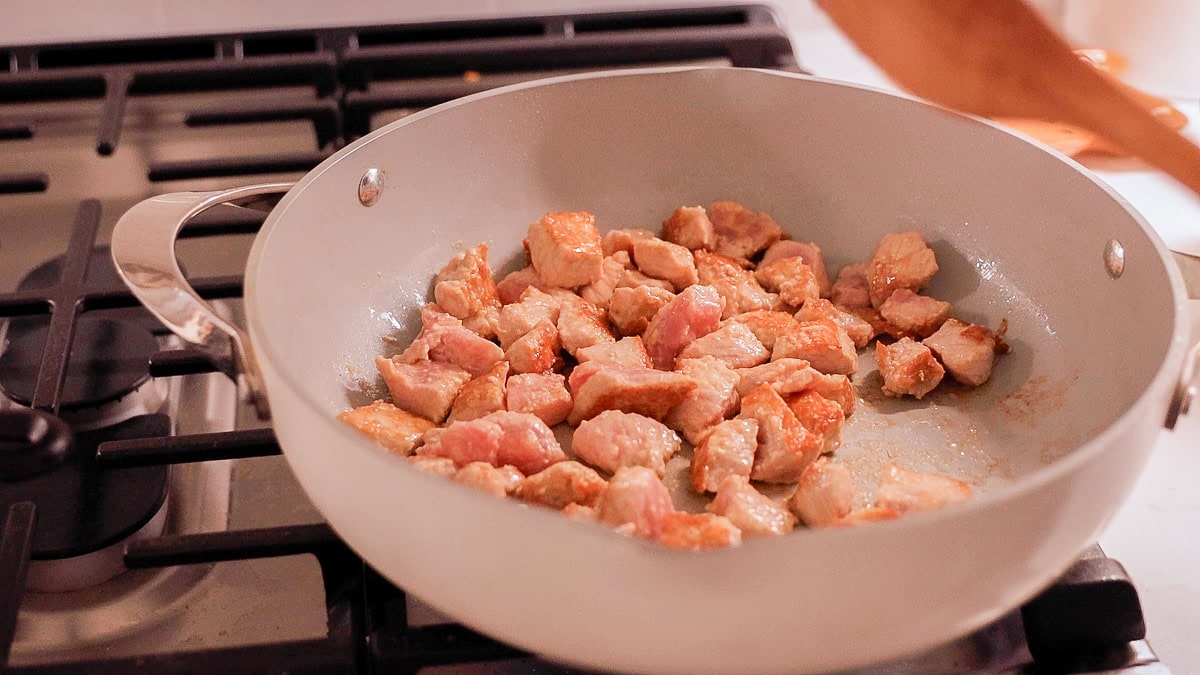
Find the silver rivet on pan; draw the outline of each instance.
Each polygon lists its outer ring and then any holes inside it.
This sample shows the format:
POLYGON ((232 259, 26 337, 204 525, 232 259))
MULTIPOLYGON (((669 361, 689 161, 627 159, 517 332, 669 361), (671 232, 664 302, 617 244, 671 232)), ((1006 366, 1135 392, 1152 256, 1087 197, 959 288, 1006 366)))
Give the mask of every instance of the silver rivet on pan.
POLYGON ((1103 254, 1104 263, 1109 276, 1114 279, 1118 278, 1123 274, 1125 263, 1125 251, 1123 245, 1117 239, 1110 239, 1105 246, 1103 254))
POLYGON ((384 180, 383 173, 377 168, 368 168, 360 180, 358 188, 358 196, 360 203, 366 206, 371 206, 375 204, 381 196, 384 189, 384 180))

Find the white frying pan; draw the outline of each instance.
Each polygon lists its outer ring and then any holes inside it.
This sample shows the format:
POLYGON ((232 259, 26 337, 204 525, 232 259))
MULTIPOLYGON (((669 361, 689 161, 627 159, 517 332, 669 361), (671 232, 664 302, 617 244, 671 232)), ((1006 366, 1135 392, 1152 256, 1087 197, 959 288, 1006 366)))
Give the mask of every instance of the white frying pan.
POLYGON ((269 406, 284 453, 308 495, 343 539, 387 578, 473 628, 555 660, 597 668, 664 673, 810 671, 849 668, 928 648, 993 620, 1049 584, 1100 532, 1132 487, 1159 428, 1179 411, 1194 365, 1187 352, 1184 286, 1161 241, 1122 200, 1070 161, 982 122, 876 91, 789 74, 735 69, 658 69, 573 76, 511 87, 441 105, 389 125, 332 156, 296 184, 160 196, 137 205, 119 221, 111 246, 122 275, 147 306, 186 338, 204 345, 269 406), (512 501, 501 501, 413 469, 336 421, 334 415, 381 392, 371 359, 398 349, 382 337, 411 338, 433 276, 460 246, 487 241, 494 266, 517 267, 527 224, 551 210, 591 210, 603 228, 656 227, 676 206, 730 198, 772 214, 794 238, 821 243, 832 268, 865 259, 884 233, 918 228, 933 245, 942 268, 929 293, 953 302, 960 317, 993 325, 1007 317, 1013 352, 999 360, 993 380, 975 391, 948 389, 921 402, 880 400, 873 364, 855 376, 864 403, 850 421, 840 455, 857 468, 867 491, 885 461, 957 475, 975 484, 977 497, 966 505, 855 529, 804 531, 720 551, 678 552, 512 501), (248 337, 217 320, 184 285, 173 257, 173 235, 192 215, 221 202, 246 203, 286 192, 255 241, 246 278, 248 337))

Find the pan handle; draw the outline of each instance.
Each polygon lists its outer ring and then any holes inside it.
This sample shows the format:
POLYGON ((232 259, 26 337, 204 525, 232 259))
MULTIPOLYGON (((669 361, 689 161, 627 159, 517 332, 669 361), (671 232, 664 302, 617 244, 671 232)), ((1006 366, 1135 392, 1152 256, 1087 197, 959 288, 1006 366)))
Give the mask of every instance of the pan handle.
POLYGON ((186 280, 176 259, 175 246, 178 233, 191 219, 207 209, 224 204, 268 212, 291 187, 293 183, 271 183, 210 192, 186 192, 165 194, 142 201, 127 211, 117 222, 111 238, 111 252, 119 275, 139 301, 167 327, 206 354, 222 372, 238 383, 262 420, 270 419, 270 413, 264 384, 250 340, 242 329, 219 316, 208 303, 199 296, 186 280))

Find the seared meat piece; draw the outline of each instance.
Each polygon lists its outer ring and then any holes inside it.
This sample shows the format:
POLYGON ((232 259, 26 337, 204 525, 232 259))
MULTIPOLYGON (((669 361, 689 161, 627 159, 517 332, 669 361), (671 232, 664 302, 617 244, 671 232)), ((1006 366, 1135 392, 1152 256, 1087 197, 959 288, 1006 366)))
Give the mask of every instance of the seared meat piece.
POLYGON ((645 229, 631 228, 629 229, 618 229, 609 231, 603 236, 602 243, 603 255, 611 256, 620 251, 632 254, 634 242, 641 239, 652 238, 656 235, 652 231, 645 229))
POLYGON ((474 420, 449 424, 437 437, 435 442, 428 442, 418 450, 418 454, 451 458, 459 468, 476 461, 486 462, 494 466, 511 465, 526 476, 541 471, 555 462, 564 461, 566 457, 551 429, 540 419, 532 414, 501 411, 474 420))
POLYGON ((865 508, 854 510, 847 515, 835 521, 832 525, 840 527, 850 527, 897 519, 901 517, 902 514, 889 507, 873 506, 865 508))
POLYGON ((781 504, 763 495, 755 489, 744 476, 729 476, 722 481, 717 490, 715 498, 706 508, 709 512, 727 517, 733 524, 739 528, 745 537, 769 536, 785 534, 793 530, 797 521, 796 517, 781 504))
POLYGON ((753 419, 732 419, 718 423, 697 447, 690 468, 691 484, 697 493, 715 492, 724 480, 732 475, 749 479, 757 445, 758 423, 753 419))
POLYGON ((790 394, 805 391, 820 374, 804 359, 784 358, 751 368, 738 369, 739 379, 737 390, 740 396, 744 397, 761 385, 767 384, 781 394, 790 394))
POLYGON ((531 265, 508 274, 497 283, 497 293, 501 303, 505 305, 518 302, 527 288, 532 287, 547 293, 552 294, 556 291, 562 290, 543 282, 531 265))
POLYGON ((792 395, 786 398, 788 406, 804 428, 823 439, 821 450, 823 454, 831 453, 841 445, 841 430, 846 418, 841 406, 836 402, 826 398, 812 391, 807 391, 803 393, 792 395))
POLYGON ((759 264, 760 268, 770 265, 776 261, 791 257, 800 257, 811 269, 818 284, 821 296, 826 298, 830 295, 832 287, 824 261, 822 252, 817 244, 787 240, 782 240, 770 245, 759 264))
POLYGON ((561 361, 560 351, 561 345, 559 330, 547 319, 543 319, 524 335, 512 343, 505 353, 513 373, 542 373, 551 372, 561 361))
POLYGON ((812 269, 799 257, 787 257, 766 265, 760 265, 755 273, 755 277, 765 290, 779 293, 779 298, 788 305, 795 307, 803 306, 809 300, 819 298, 820 288, 812 269))
MULTIPOLYGON (((488 264, 488 246, 481 242, 476 246, 456 254, 435 277, 434 296, 436 302, 449 314, 466 321, 489 309, 493 313, 501 307, 496 285, 488 264)), ((474 322, 478 326, 486 326, 489 322, 485 320, 474 322)), ((485 329, 481 336, 486 337, 492 336, 485 329)))
POLYGON ((396 407, 390 403, 381 400, 338 414, 338 418, 393 454, 404 456, 409 455, 420 442, 424 434, 436 425, 429 420, 396 407))
POLYGON ((741 531, 726 517, 708 513, 698 514, 683 512, 673 512, 665 515, 662 521, 662 531, 659 537, 659 543, 671 548, 696 550, 727 547, 740 545, 742 540, 741 531))
POLYGON ((871 332, 868 341, 881 334, 887 333, 891 327, 888 323, 877 310, 871 307, 851 307, 849 308, 837 306, 840 309, 851 315, 860 319, 868 324, 871 332))
POLYGON ((574 404, 569 420, 572 425, 577 425, 584 420, 591 418, 605 410, 618 410, 637 413, 656 419, 661 419, 697 386, 696 381, 684 374, 643 368, 624 368, 596 362, 589 362, 576 367, 571 376, 570 383, 574 404))
POLYGON ((706 286, 694 285, 683 290, 654 316, 643 335, 645 345, 655 367, 664 370, 671 370, 680 351, 694 340, 715 330, 719 324, 721 313, 721 299, 714 288, 706 286))
POLYGON ((471 377, 469 373, 454 365, 428 361, 412 364, 403 364, 381 356, 376 358, 376 365, 397 407, 438 423, 444 420, 458 394, 471 377))
POLYGON ((607 410, 580 424, 573 436, 572 450, 581 460, 611 474, 622 466, 642 466, 652 469, 661 478, 665 472, 665 464, 682 446, 678 436, 661 422, 638 414, 607 410))
POLYGON ((615 338, 608 324, 607 313, 602 309, 580 298, 572 299, 563 299, 557 325, 563 349, 574 356, 578 349, 606 342, 614 342, 615 338))
POLYGON ((561 509, 560 513, 573 520, 588 522, 597 522, 599 519, 598 509, 596 507, 586 506, 576 503, 570 503, 561 509))
POLYGON ((807 301, 794 317, 801 322, 806 322, 824 319, 831 321, 842 328, 850 338, 857 349, 863 349, 876 334, 870 323, 856 315, 842 310, 826 299, 819 298, 807 301))
POLYGON ((526 477, 517 487, 513 495, 523 500, 558 510, 574 504, 590 507, 594 507, 607 486, 607 482, 594 470, 576 461, 571 460, 556 463, 537 473, 526 477))
POLYGON ((645 467, 621 467, 612 477, 607 488, 601 496, 597 507, 600 521, 645 538, 656 539, 662 532, 663 518, 674 510, 669 491, 653 470, 645 467))
POLYGON ((469 463, 457 470, 453 477, 455 481, 464 484, 488 494, 502 498, 513 492, 525 477, 516 468, 509 466, 496 467, 486 462, 479 461, 469 463))
POLYGON ((1005 352, 1009 349, 1002 339, 1007 324, 1002 323, 1000 331, 994 332, 983 326, 961 322, 955 319, 949 319, 932 335, 922 342, 935 354, 952 377, 961 383, 971 386, 978 386, 989 380, 996 352, 1005 352))
POLYGON ((609 316, 610 320, 620 333, 627 336, 641 335, 659 310, 670 302, 676 296, 671 291, 644 286, 633 288, 616 288, 610 301, 609 316))
POLYGON ((422 330, 412 344, 400 354, 392 358, 399 364, 413 364, 428 360, 455 365, 469 372, 473 377, 484 374, 503 358, 504 353, 497 345, 464 327, 460 320, 446 313, 437 305, 427 305, 421 308, 422 330))
POLYGON ((615 342, 606 342, 579 349, 575 355, 580 364, 592 361, 598 361, 624 367, 642 367, 649 368, 653 366, 641 336, 632 336, 623 338, 615 342))
POLYGON ((890 396, 912 395, 919 399, 934 389, 944 376, 944 370, 934 357, 929 348, 908 338, 903 338, 890 346, 876 342, 876 357, 880 372, 884 380, 883 393, 890 396))
POLYGON ((671 282, 663 279, 658 279, 644 274, 636 269, 625 269, 617 284, 617 288, 637 288, 644 287, 663 290, 674 293, 675 287, 671 282))
POLYGON ((618 252, 619 256, 615 255, 604 258, 600 276, 593 282, 582 287, 579 292, 579 296, 585 300, 602 309, 608 308, 613 290, 617 287, 619 282, 627 271, 627 254, 623 252, 618 252))
POLYGON ((721 318, 727 318, 746 312, 772 309, 778 298, 764 290, 751 272, 743 268, 741 264, 734 260, 702 250, 694 251, 694 257, 697 267, 699 283, 713 287, 724 301, 724 307, 721 318))
POLYGON ((726 323, 735 322, 744 324, 751 330, 767 350, 773 350, 777 337, 795 328, 799 323, 795 317, 787 312, 767 310, 757 310, 736 315, 726 320, 726 323))
POLYGON ((454 401, 448 420, 449 423, 474 419, 490 413, 505 409, 505 384, 510 365, 502 360, 486 373, 466 383, 454 401))
POLYGON ((897 337, 908 337, 923 338, 932 335, 950 316, 952 309, 950 303, 917 294, 905 288, 897 288, 882 304, 879 309, 880 314, 894 330, 893 334, 897 337))
POLYGON ((545 283, 562 288, 573 288, 592 283, 600 277, 603 267, 603 250, 599 233, 592 214, 584 212, 560 212, 546 214, 528 228, 527 245, 533 268, 545 283))
POLYGON ((565 377, 556 373, 530 373, 514 375, 508 379, 506 403, 508 411, 534 414, 549 426, 553 426, 565 421, 573 406, 572 398, 565 385, 565 377))
POLYGON ((782 237, 782 230, 770 215, 764 212, 755 212, 734 201, 719 201, 712 204, 709 212, 716 236, 716 244, 713 250, 719 255, 735 258, 748 259, 782 237))
POLYGON ((867 275, 867 263, 858 263, 843 267, 839 272, 837 279, 831 288, 830 299, 835 305, 845 309, 851 309, 863 307, 871 307, 871 303, 867 275))
POLYGON ((695 445, 703 439, 710 429, 736 410, 739 399, 735 388, 740 378, 738 374, 713 357, 707 356, 695 359, 681 359, 677 365, 677 371, 693 379, 698 385, 688 393, 685 398, 672 408, 664 420, 667 425, 683 434, 687 441, 695 445))
POLYGON ((559 299, 531 286, 522 293, 519 301, 505 305, 501 308, 497 325, 497 334, 502 348, 506 350, 518 339, 530 332, 541 321, 546 320, 557 325, 561 304, 559 299))
POLYGON ((669 281, 677 291, 699 282, 691 251, 683 246, 656 238, 640 239, 634 243, 633 258, 639 271, 651 277, 669 281))
POLYGON ((879 308, 896 289, 905 288, 915 292, 926 287, 938 268, 935 255, 919 232, 912 231, 885 235, 875 250, 868 264, 867 275, 871 306, 879 308))
POLYGON ((777 338, 772 355, 772 361, 784 358, 796 358, 809 361, 811 366, 822 373, 841 374, 848 375, 856 372, 858 364, 858 355, 853 342, 844 329, 831 321, 822 319, 804 322, 791 331, 777 338))
POLYGON ((934 510, 970 499, 972 495, 970 487, 966 483, 941 474, 910 471, 893 463, 885 467, 876 496, 876 506, 892 509, 900 513, 934 510))
POLYGON ((751 479, 767 482, 785 483, 798 481, 804 469, 820 455, 823 439, 804 428, 786 403, 772 387, 764 384, 759 386, 743 398, 739 418, 756 420, 758 424, 758 447, 751 473, 751 479))
POLYGON ((448 458, 425 455, 412 455, 407 457, 407 461, 414 467, 425 472, 449 478, 454 476, 458 470, 454 462, 448 458))
POLYGON ((700 358, 706 356, 714 357, 730 368, 747 368, 767 362, 770 358, 771 352, 767 350, 748 327, 739 322, 727 322, 714 331, 691 342, 678 355, 679 360, 700 358))
POLYGON ((832 525, 849 515, 853 509, 854 489, 854 482, 849 470, 843 464, 836 464, 825 457, 820 457, 803 472, 796 490, 788 500, 788 507, 803 523, 810 527, 822 527, 832 525))
POLYGON ((663 238, 692 250, 701 249, 712 249, 716 243, 716 236, 713 223, 709 218, 703 207, 699 206, 677 208, 668 219, 662 223, 663 238))
POLYGON ((857 394, 849 378, 844 375, 830 375, 817 373, 803 391, 817 394, 824 398, 837 403, 843 412, 845 417, 849 417, 855 410, 857 403, 857 394))

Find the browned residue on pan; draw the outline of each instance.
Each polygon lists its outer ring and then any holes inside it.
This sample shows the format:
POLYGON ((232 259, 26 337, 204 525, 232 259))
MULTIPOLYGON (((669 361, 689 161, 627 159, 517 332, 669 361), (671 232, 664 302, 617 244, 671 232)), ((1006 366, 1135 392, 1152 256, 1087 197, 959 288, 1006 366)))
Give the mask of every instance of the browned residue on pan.
POLYGON ((997 403, 997 411, 1011 421, 1033 428, 1038 428, 1043 420, 1052 418, 1051 413, 1060 411, 1066 407, 1068 394, 1079 378, 1079 371, 1060 378, 1052 378, 1044 374, 1030 377, 1015 390, 997 403))

